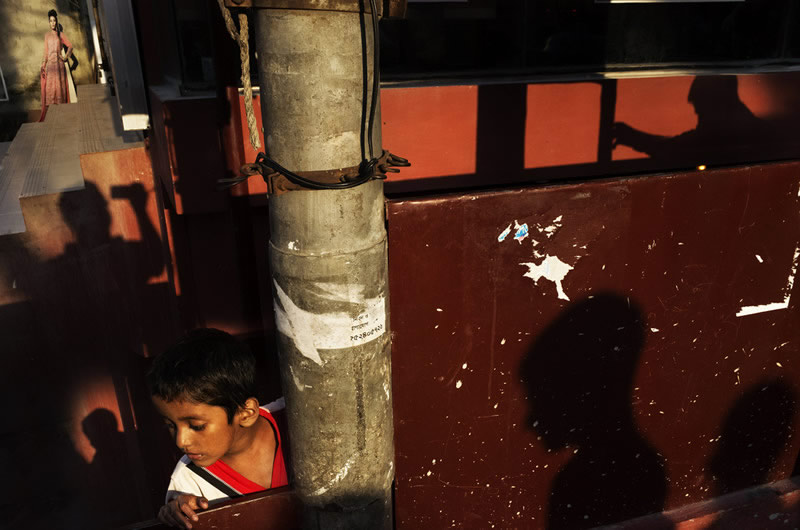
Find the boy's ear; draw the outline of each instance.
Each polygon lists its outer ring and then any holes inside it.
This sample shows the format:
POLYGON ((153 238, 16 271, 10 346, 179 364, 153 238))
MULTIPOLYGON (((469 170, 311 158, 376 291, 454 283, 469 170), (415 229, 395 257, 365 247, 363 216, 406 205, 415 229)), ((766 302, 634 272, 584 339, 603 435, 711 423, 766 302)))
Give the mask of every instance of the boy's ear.
POLYGON ((252 397, 247 399, 242 407, 240 407, 236 414, 236 418, 240 426, 245 427, 250 427, 257 421, 260 415, 258 399, 252 397))

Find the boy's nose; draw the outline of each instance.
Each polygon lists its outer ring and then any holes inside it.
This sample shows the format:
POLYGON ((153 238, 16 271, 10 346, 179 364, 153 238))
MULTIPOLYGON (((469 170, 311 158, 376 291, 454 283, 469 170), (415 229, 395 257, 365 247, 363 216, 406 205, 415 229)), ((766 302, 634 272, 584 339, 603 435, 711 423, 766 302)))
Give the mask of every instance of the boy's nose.
POLYGON ((189 435, 186 429, 178 429, 175 436, 175 443, 180 449, 185 451, 189 446, 189 435))

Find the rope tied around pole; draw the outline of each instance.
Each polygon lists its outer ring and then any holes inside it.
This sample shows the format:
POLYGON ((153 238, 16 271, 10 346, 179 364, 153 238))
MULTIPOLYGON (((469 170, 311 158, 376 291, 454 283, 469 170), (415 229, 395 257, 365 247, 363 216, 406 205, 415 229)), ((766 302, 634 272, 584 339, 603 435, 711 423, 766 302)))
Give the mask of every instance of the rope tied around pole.
POLYGON ((228 32, 232 38, 239 46, 241 66, 241 77, 245 98, 245 108, 249 134, 250 142, 254 150, 257 151, 261 148, 261 144, 257 128, 257 124, 253 107, 253 93, 250 75, 249 38, 249 34, 247 16, 245 13, 239 13, 238 17, 239 23, 239 28, 238 32, 229 10, 224 4, 224 0, 217 0, 228 32))
MULTIPOLYGON (((352 188, 374 179, 387 179, 387 173, 399 172, 398 167, 407 167, 411 164, 404 158, 383 150, 380 156, 375 157, 373 146, 373 133, 379 89, 379 74, 380 70, 378 12, 375 0, 370 0, 374 54, 373 63, 372 93, 368 118, 365 106, 362 115, 362 156, 364 155, 363 132, 366 124, 369 149, 369 153, 358 166, 334 170, 294 172, 282 166, 262 152, 258 153, 256 160, 253 164, 246 164, 240 169, 241 177, 217 179, 218 188, 225 189, 241 183, 256 174, 260 174, 268 186, 268 194, 273 195, 296 190, 338 190, 352 188)), ((261 148, 252 101, 252 89, 249 72, 249 53, 247 17, 244 13, 239 13, 239 24, 240 28, 238 32, 229 11, 224 4, 224 0, 217 0, 228 32, 239 46, 242 69, 242 82, 245 93, 245 107, 251 144, 257 152, 261 148)), ((368 75, 366 65, 363 69, 364 97, 367 98, 368 75)), ((362 35, 366 38, 366 32, 362 27, 362 35)))

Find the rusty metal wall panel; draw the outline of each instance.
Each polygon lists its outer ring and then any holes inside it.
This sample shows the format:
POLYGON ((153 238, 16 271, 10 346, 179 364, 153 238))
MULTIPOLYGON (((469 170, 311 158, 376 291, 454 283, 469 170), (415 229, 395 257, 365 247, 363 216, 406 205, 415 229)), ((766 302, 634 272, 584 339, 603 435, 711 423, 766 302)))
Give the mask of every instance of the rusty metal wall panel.
POLYGON ((791 475, 800 442, 792 435, 798 425, 797 402, 800 380, 797 292, 791 297, 800 249, 798 200, 799 162, 393 202, 388 203, 396 452, 396 528, 488 527, 565 528, 590 527, 676 507, 791 475))

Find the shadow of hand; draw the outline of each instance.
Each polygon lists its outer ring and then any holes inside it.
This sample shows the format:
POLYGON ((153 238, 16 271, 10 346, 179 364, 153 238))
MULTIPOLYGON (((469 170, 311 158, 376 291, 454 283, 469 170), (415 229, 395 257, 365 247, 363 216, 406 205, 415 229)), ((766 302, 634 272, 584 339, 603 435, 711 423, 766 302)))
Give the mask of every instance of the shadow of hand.
POLYGON ((615 122, 612 127, 612 148, 615 148, 619 145, 631 146, 636 130, 623 122, 615 122))

